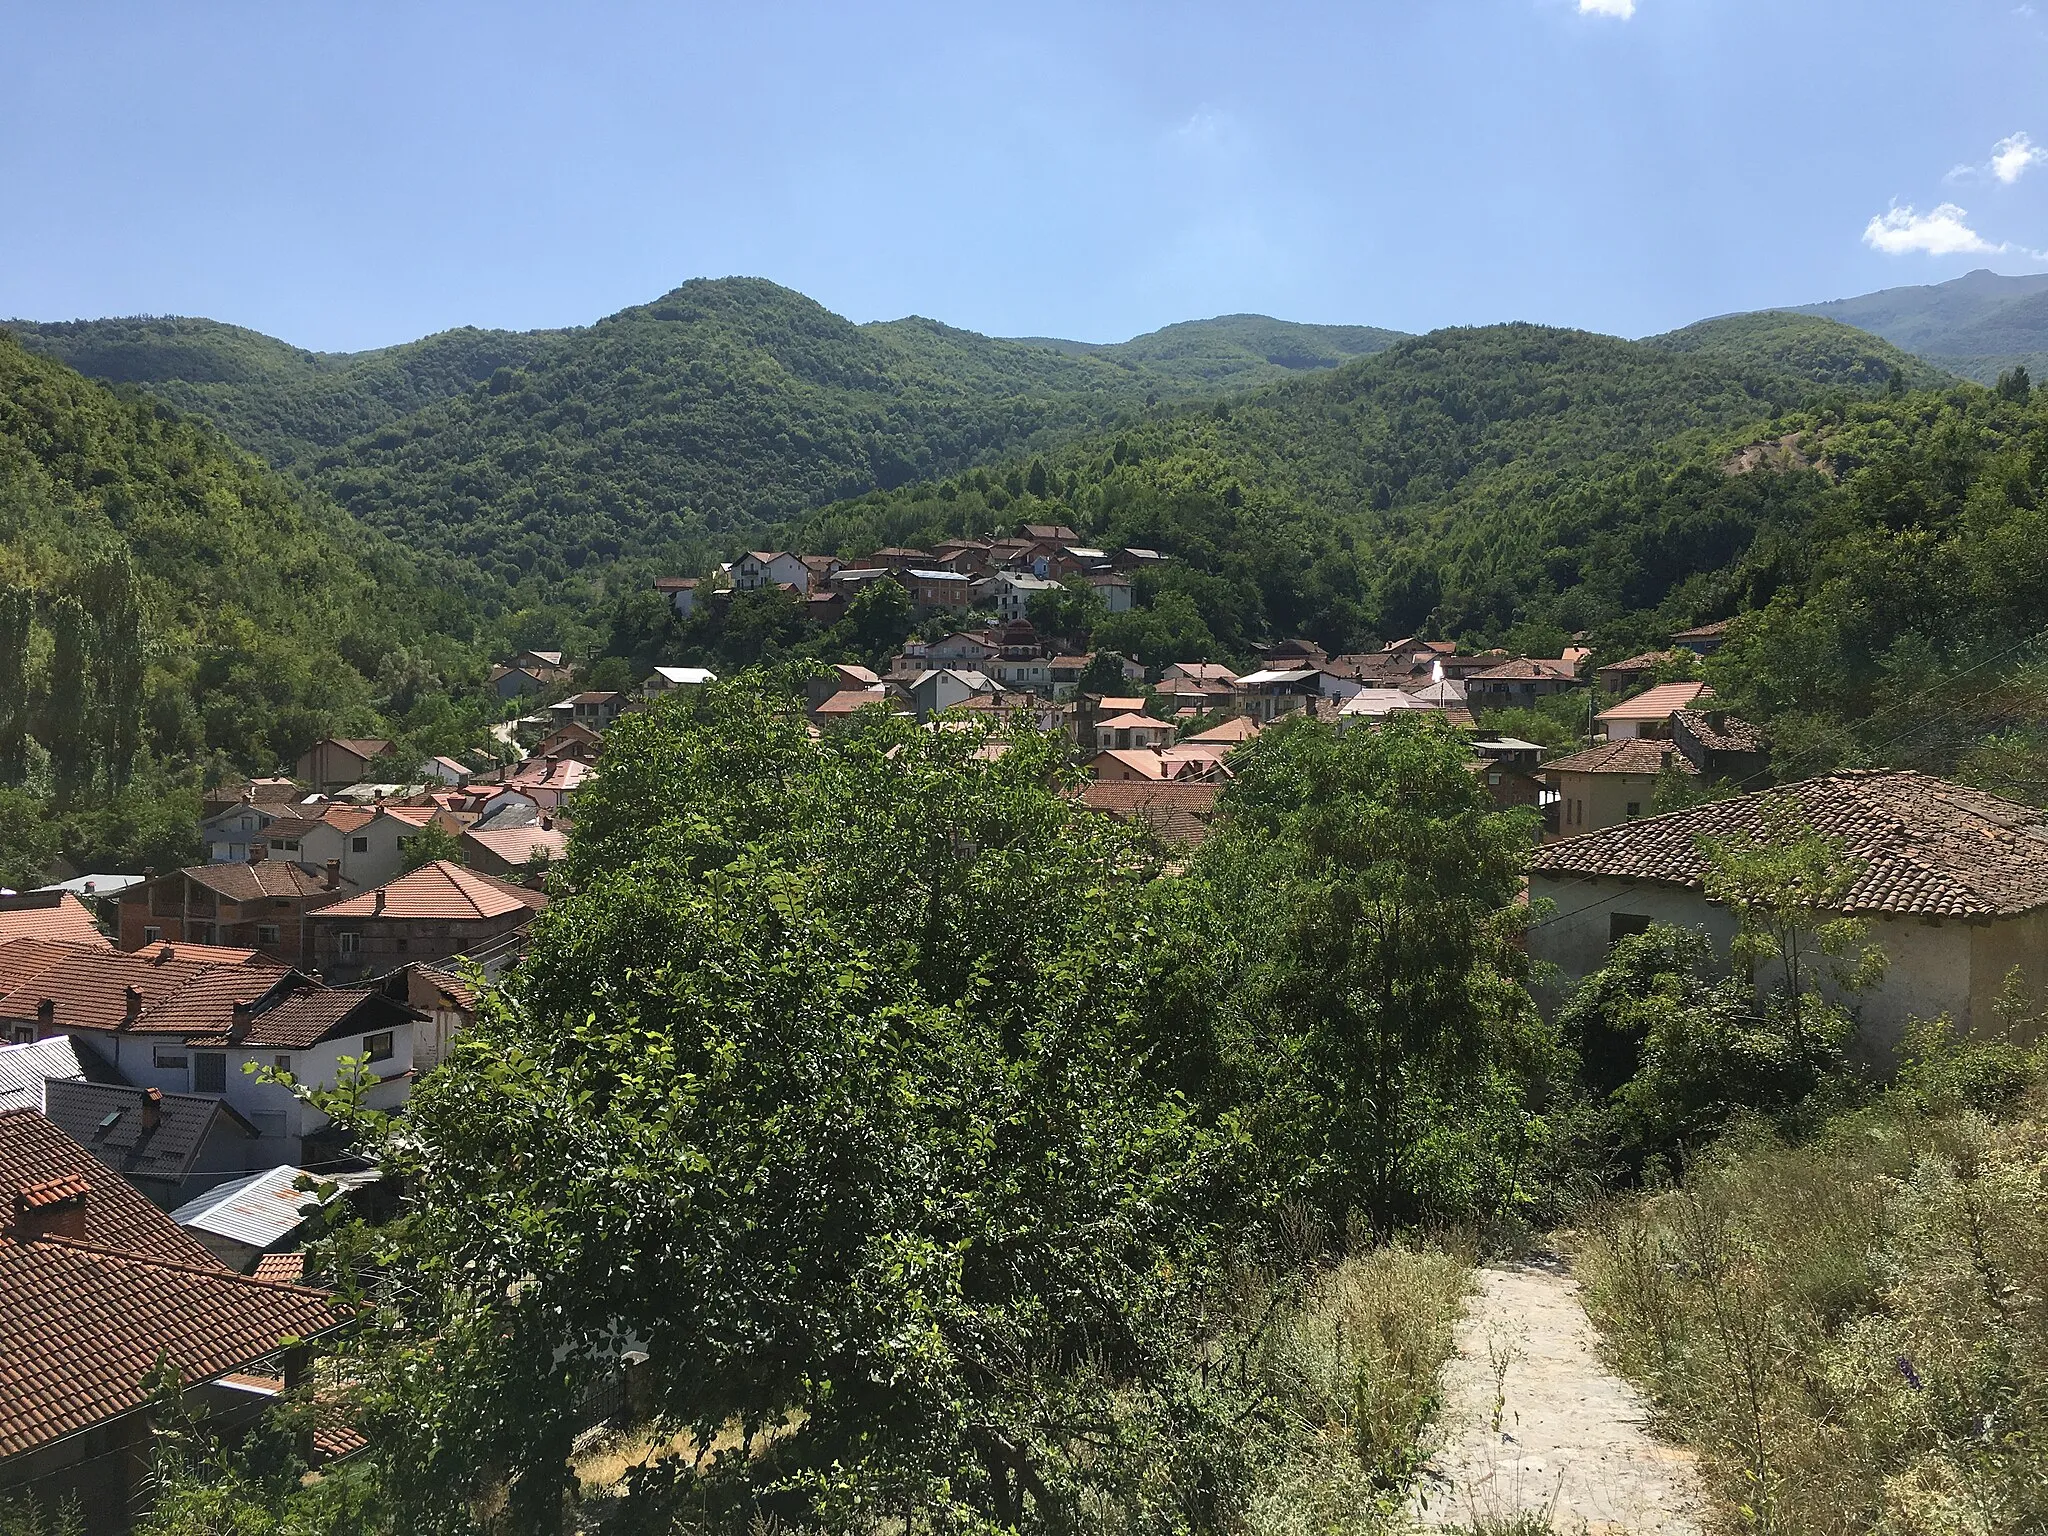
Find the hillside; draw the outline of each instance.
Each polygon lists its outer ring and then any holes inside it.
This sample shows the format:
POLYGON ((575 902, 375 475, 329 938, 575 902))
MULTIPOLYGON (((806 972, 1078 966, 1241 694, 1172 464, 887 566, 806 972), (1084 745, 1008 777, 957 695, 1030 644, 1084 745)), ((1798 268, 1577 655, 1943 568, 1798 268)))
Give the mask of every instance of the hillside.
POLYGON ((1869 331, 1954 373, 1985 383, 2019 363, 2038 376, 2048 375, 2048 274, 2005 276, 1979 270, 1942 284, 1899 287, 1836 301, 1786 308, 1790 312, 1824 317, 1869 331))
POLYGON ((203 766, 268 772, 329 731, 390 735, 425 677, 461 670, 470 618, 410 560, 346 527, 340 512, 227 443, 213 428, 145 397, 120 395, 0 335, 0 799, 27 788, 0 813, 0 867, 36 868, 60 847, 103 868, 188 855, 196 794, 166 810, 203 766), (27 860, 10 843, 28 835, 61 839, 27 860), (417 663, 402 677, 391 664, 411 655, 417 663))
POLYGON ((1908 388, 1933 388, 1949 378, 1949 373, 1865 330, 1832 319, 1782 312, 1762 312, 1709 319, 1678 330, 1644 339, 1649 346, 1727 362, 1776 367, 1819 385, 1844 385, 1864 389, 1887 388, 1895 369, 1908 388))
POLYGON ((1259 315, 1240 314, 1174 324, 1121 343, 1093 344, 1046 338, 1019 338, 1030 344, 1049 347, 1073 355, 1106 358, 1156 381, 1219 393, 1272 383, 1295 373, 1333 368, 1384 350, 1405 338, 1403 333, 1367 326, 1299 324, 1259 315))
POLYGON ((139 317, 55 323, 0 321, 31 350, 55 358, 93 379, 140 386, 174 406, 210 419, 240 445, 279 467, 291 466, 481 383, 498 369, 528 364, 555 342, 558 332, 519 333, 460 328, 406 344, 352 354, 317 354, 247 329, 204 319, 139 317))

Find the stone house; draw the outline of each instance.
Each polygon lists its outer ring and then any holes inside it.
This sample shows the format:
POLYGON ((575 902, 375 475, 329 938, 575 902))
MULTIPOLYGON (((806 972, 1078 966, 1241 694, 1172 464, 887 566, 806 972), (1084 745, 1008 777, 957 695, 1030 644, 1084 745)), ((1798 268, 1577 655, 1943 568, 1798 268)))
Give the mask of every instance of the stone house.
POLYGON ((324 907, 309 923, 313 956, 323 976, 335 981, 376 978, 415 962, 433 963, 458 956, 493 939, 525 927, 549 903, 545 894, 444 860, 434 860, 382 886, 324 907))
POLYGON ((184 943, 252 950, 281 965, 301 966, 310 962, 304 918, 311 909, 346 896, 353 887, 336 868, 318 870, 290 860, 265 858, 239 864, 206 864, 174 871, 124 890, 118 902, 120 947, 129 952, 184 943))
POLYGON ((317 743, 297 760, 294 777, 324 793, 368 781, 376 774, 387 770, 397 749, 389 740, 327 738, 317 743))
POLYGON ((1763 808, 1776 797, 1789 800, 1805 823, 1837 842, 1863 868, 1840 910, 1872 921, 1871 941, 1882 947, 1890 963, 1881 984, 1844 1002, 1859 1017, 1858 1054, 1877 1063, 1890 1060, 1909 1021, 1947 1014, 1965 1031, 1995 1028, 1994 1004, 2010 972, 2018 971, 2032 1008, 2048 997, 2048 826, 2040 812, 1966 786, 1909 771, 1844 772, 1630 822, 1546 845, 1532 858, 1528 895, 1555 907, 1528 935, 1531 957, 1556 965, 1569 983, 1602 966, 1613 941, 1657 923, 1704 930, 1724 955, 1736 928, 1732 912, 1703 893, 1707 863, 1700 839, 1764 836, 1763 808))

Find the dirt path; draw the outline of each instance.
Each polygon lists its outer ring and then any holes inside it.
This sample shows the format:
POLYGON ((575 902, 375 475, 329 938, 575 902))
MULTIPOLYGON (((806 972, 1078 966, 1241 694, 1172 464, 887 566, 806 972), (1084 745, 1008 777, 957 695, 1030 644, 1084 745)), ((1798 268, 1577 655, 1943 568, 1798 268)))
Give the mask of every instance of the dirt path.
POLYGON ((1444 1370, 1446 1443, 1435 1464, 1438 1476, 1422 1497, 1422 1523, 1437 1527, 1508 1521, 1516 1516, 1546 1515, 1555 1530, 1654 1536, 1701 1536, 1701 1500, 1690 1454, 1661 1444, 1647 1433, 1645 1408, 1633 1389, 1606 1370, 1595 1352, 1595 1334, 1578 1300, 1578 1284, 1555 1263, 1534 1262, 1481 1269, 1457 1335, 1457 1353, 1444 1370))

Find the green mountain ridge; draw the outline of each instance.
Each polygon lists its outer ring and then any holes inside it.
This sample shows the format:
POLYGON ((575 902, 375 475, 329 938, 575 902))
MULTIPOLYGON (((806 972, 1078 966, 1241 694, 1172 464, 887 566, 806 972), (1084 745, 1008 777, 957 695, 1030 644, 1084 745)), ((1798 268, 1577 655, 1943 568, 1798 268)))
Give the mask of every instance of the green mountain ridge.
POLYGON ((1845 299, 1784 308, 1784 312, 1824 317, 1869 331, 1952 372, 1986 384, 2016 365, 2025 365, 2037 376, 2048 375, 2048 274, 2005 276, 1981 269, 1941 284, 1896 287, 1845 299))
POLYGON ((1407 337, 1405 333, 1369 326, 1303 324, 1252 314, 1235 314, 1174 324, 1120 343, 1095 344, 1040 337, 1015 338, 1027 344, 1048 347, 1073 355, 1092 355, 1220 389, 1269 383, 1293 373, 1331 368, 1382 351, 1407 337))

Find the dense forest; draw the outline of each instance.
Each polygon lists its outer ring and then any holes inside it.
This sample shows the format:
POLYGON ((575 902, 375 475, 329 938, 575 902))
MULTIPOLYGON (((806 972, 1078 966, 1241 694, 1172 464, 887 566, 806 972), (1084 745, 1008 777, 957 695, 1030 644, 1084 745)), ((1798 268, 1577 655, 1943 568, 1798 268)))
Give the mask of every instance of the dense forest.
POLYGON ((2037 378, 2048 377, 2048 274, 2008 276, 1981 269, 1941 284, 1892 288, 1847 299, 1787 308, 1793 312, 1823 317, 1876 334, 1956 374, 1989 384, 2015 367, 2027 367, 2037 378))

